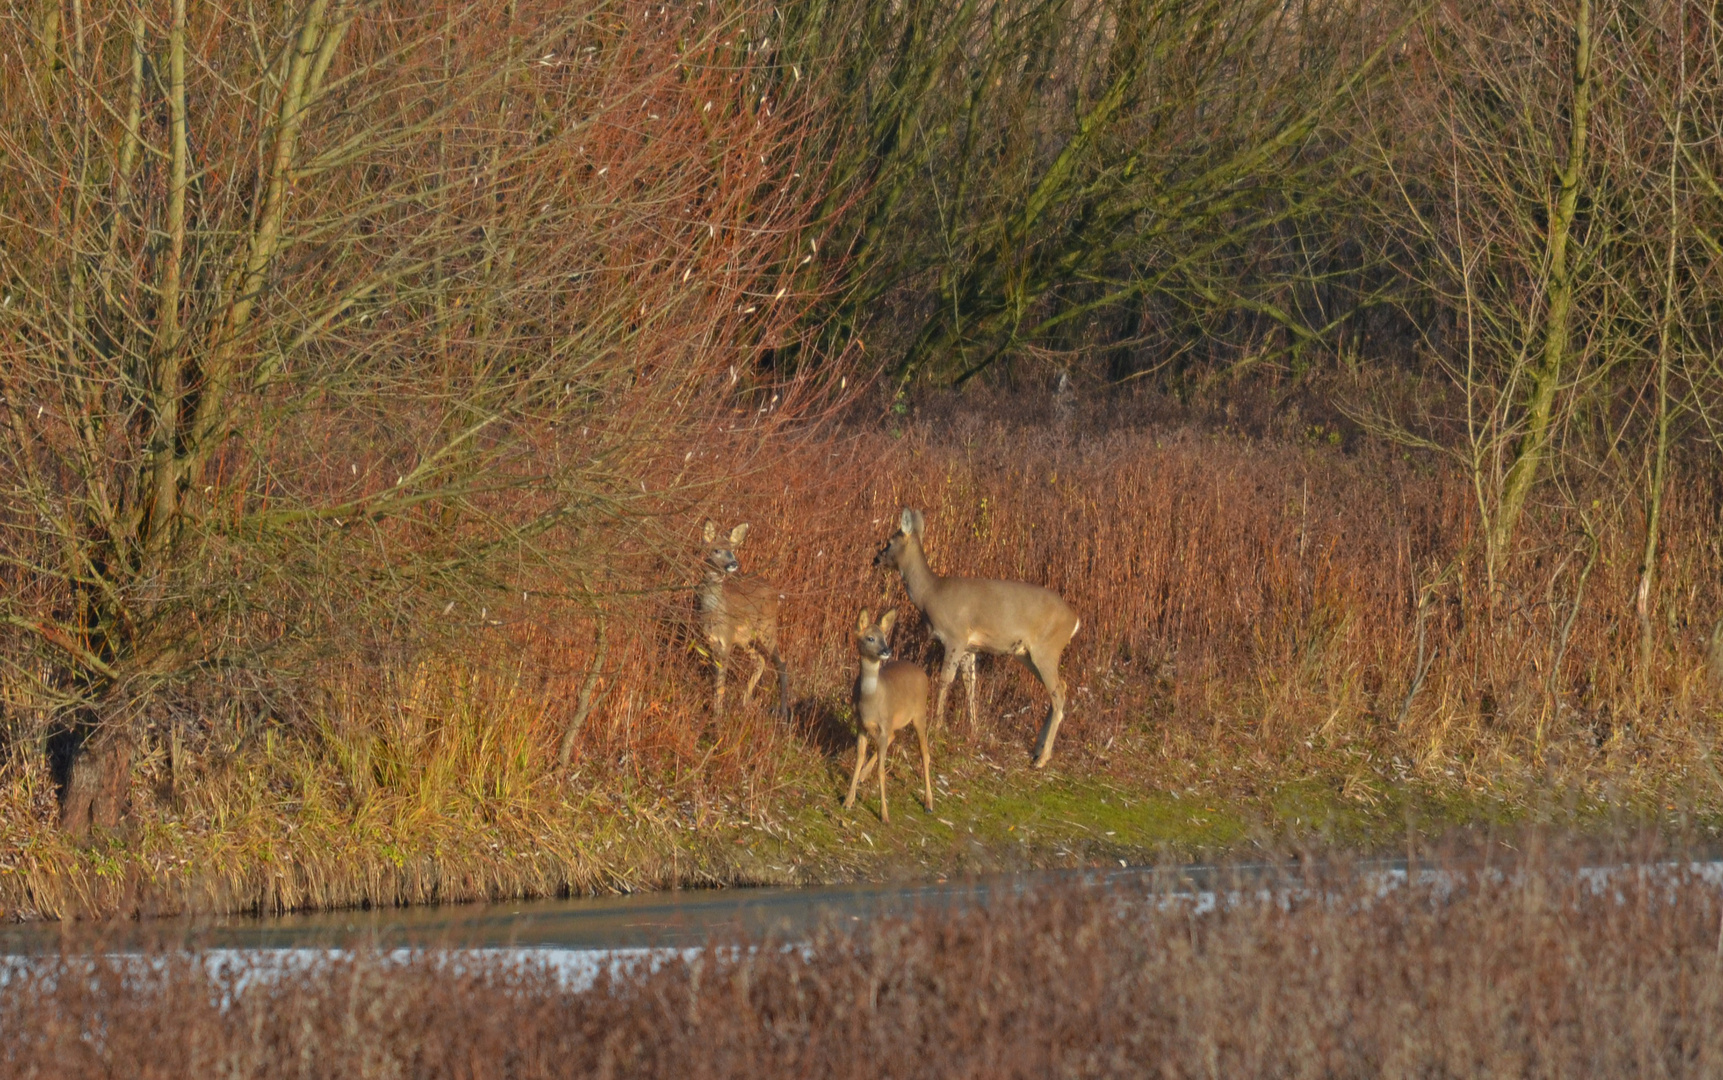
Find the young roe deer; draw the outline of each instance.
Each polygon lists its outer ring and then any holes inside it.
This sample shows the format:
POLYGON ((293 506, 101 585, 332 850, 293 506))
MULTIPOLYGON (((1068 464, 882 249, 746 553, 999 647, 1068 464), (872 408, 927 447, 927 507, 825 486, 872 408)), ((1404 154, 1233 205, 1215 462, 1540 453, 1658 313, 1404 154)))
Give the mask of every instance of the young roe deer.
POLYGON ((1020 582, 938 576, 929 569, 922 543, 924 520, 920 511, 904 509, 899 530, 876 556, 873 563, 897 568, 909 594, 945 650, 934 720, 942 723, 947 692, 960 667, 965 679, 971 728, 976 724, 975 653, 1017 656, 1044 685, 1052 701, 1039 741, 1033 766, 1041 768, 1049 761, 1064 711, 1065 694, 1058 668, 1063 651, 1080 626, 1080 619, 1062 598, 1046 588, 1020 582))
POLYGON ((739 648, 753 655, 757 664, 741 698, 745 705, 763 676, 768 654, 778 674, 780 718, 788 719, 790 690, 786 665, 779 652, 777 642, 779 608, 783 597, 774 586, 756 577, 740 574, 735 552, 741 546, 750 526, 746 523, 739 524, 723 539, 711 521, 705 523, 703 534, 706 567, 704 579, 698 591, 701 628, 709 646, 715 670, 714 716, 722 715, 727 663, 733 649, 739 648))
POLYGON ((917 664, 891 659, 889 636, 897 620, 897 611, 887 611, 877 623, 871 622, 868 610, 862 610, 856 627, 856 644, 860 657, 860 669, 854 691, 854 706, 859 725, 856 763, 844 808, 852 808, 859 785, 878 764, 881 822, 889 822, 886 795, 886 755, 895 733, 906 727, 914 727, 920 746, 924 780, 925 807, 933 812, 929 752, 926 730, 929 679, 917 664), (867 746, 871 738, 878 751, 870 760, 867 746))

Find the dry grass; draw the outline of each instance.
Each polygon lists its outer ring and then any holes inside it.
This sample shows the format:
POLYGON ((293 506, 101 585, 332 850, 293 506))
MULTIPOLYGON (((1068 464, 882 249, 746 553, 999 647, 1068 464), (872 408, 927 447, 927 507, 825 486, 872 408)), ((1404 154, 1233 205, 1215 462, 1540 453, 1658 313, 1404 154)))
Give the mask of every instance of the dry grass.
MULTIPOLYGON (((405 139, 392 105, 327 109, 306 146, 344 146, 349 124, 375 125, 376 153, 299 191, 291 232, 325 237, 272 284, 277 299, 231 351, 274 370, 273 340, 299 340, 299 316, 382 284, 366 316, 323 326, 300 374, 239 409, 245 427, 196 424, 200 448, 131 420, 178 414, 88 392, 135 382, 134 360, 174 340, 185 388, 203 377, 208 341, 163 330, 174 305, 126 301, 122 346, 89 350, 69 323, 90 250, 124 250, 140 296, 157 294, 161 229, 115 186, 65 231, 17 228, 18 296, 13 411, 0 688, 0 916, 20 917, 408 902, 853 874, 833 790, 845 767, 854 614, 904 597, 869 561, 905 504, 925 510, 937 570, 1039 581, 1063 593, 1084 619, 1064 669, 1073 697, 1051 781, 1024 768, 1044 698, 1010 663, 985 664, 979 731, 955 719, 935 736, 951 800, 1018 797, 1039 811, 1060 779, 1141 800, 1203 796, 1170 812, 1212 845, 1367 811, 1379 836, 1413 791, 1472 817, 1547 815, 1548 805, 1723 822, 1723 778, 1714 767, 1723 663, 1723 488, 1701 442, 1677 440, 1650 621, 1654 646, 1643 664, 1634 596, 1643 532, 1640 390, 1651 323, 1611 306, 1665 311, 1636 244, 1605 274, 1611 360, 1566 409, 1575 417, 1497 580, 1484 581, 1476 489, 1447 463, 1336 428, 1342 398, 1460 446, 1443 356, 1412 356, 1454 307, 1441 258, 1407 255, 1399 314, 1326 356, 1281 355, 1259 320, 1213 323, 1174 292, 1026 350, 996 372, 1013 384, 1044 363, 1111 380, 1107 401, 1040 405, 975 384, 962 399, 890 402, 869 416, 849 389, 904 358, 889 329, 940 328, 933 276, 982 297, 1018 294, 987 236, 1033 160, 1065 140, 1070 108, 1038 104, 970 195, 978 215, 951 233, 927 135, 881 174, 825 153, 833 145, 871 154, 893 97, 851 91, 894 53, 850 50, 836 80, 806 79, 789 39, 865 42, 882 27, 865 4, 833 7, 832 38, 763 3, 681 8, 528 4, 511 28, 470 4, 387 74, 376 102, 467 101, 462 119, 405 139), (743 561, 787 593, 783 636, 798 692, 790 725, 756 702, 713 724, 706 669, 691 631, 694 540, 705 517, 754 525, 743 561), (122 725, 130 817, 87 843, 55 830, 50 733, 122 725), (203 539, 160 545, 117 533, 109 492, 146 504, 156 445, 189 454, 174 484, 203 539), (911 246, 874 264, 842 237, 901 193, 895 174, 919 189, 877 222, 947 250, 929 263, 911 246), (804 314, 853 300, 869 308, 846 352, 824 353, 804 314), (507 414, 484 451, 446 456, 452 415, 507 414), (528 28, 568 18, 526 74, 501 80, 528 28), (736 850, 758 828, 801 861, 750 859, 736 850), (448 471, 391 510, 416 461, 448 471), (588 694, 596 701, 562 770, 556 753, 588 694), (519 187, 461 172, 482 159, 518 170, 519 187), (136 708, 93 714, 139 671, 136 708), (529 380, 499 355, 555 360, 529 380), (843 286, 848 271, 880 275, 882 292, 843 286), (172 561, 152 568, 111 553, 148 549, 172 561)), ((17 159, 18 222, 72 214, 66 179, 134 135, 114 108, 133 78, 123 10, 90 24, 90 78, 55 20, 14 20, 17 159)), ((192 232, 224 252, 263 219, 240 193, 269 134, 237 88, 280 81, 253 67, 250 23, 211 7, 194 18, 193 99, 205 161, 192 232)), ((1178 211, 1165 229, 1140 232, 1125 280, 1187 249, 1226 295, 1258 296, 1255 259, 1165 238, 1259 226, 1178 211)), ((1276 110, 1247 109, 1214 130, 1173 120, 1134 185, 1253 141, 1276 110)), ((1353 236, 1361 214, 1317 142, 1309 145, 1316 249, 1353 236)), ((1604 158, 1631 164, 1621 206, 1664 206, 1661 169, 1636 134, 1604 158)), ((1292 293, 1391 270, 1367 254, 1335 253, 1337 273, 1281 267, 1292 293)), ((360 60, 434 14, 407 5, 351 38, 360 60)), ((237 292, 198 288, 185 325, 224 335, 237 292)), ((1444 121, 1402 124, 1411 161, 1447 159, 1444 121)), ((1189 100, 1257 102, 1248 62, 1189 100)), ((1682 347, 1679 412, 1706 410, 1714 392, 1682 347)), ((1535 2, 1500 47, 1555 47, 1535 2)), ((1500 197, 1542 222, 1547 167, 1500 197)), ((1380 134, 1423 105, 1391 97, 1357 119, 1380 134)), ((1394 211, 1375 227, 1387 252, 1424 243, 1394 211)), ((1196 842, 1139 814, 1138 847, 1196 842)), ((1050 282, 1032 308, 1096 284, 1093 261, 1081 281, 1050 282)), ((1669 72, 1621 53, 1614 62, 1648 88, 1669 72)), ((1525 231, 1523 267, 1543 266, 1544 229, 1525 231)), ((1714 218, 1709 187, 1670 220, 1714 218)), ((1051 69, 1105 71, 1061 45, 1051 69)), ((1125 218, 1082 212, 1111 244, 1125 218)), ((935 650, 911 632, 902 651, 931 665, 935 650)), ((1082 97, 1085 76, 1045 86, 1082 97)), ((1504 404, 1501 452, 1519 427, 1504 404)), ((1510 340, 1490 362, 1532 355, 1510 340)), ((144 114, 155 146, 166 110, 144 114)))
MULTIPOLYGON (((1638 670, 1632 610, 1640 527, 1638 503, 1604 484, 1588 517, 1598 559, 1589 569, 1586 524, 1551 512, 1528 529, 1520 555, 1494 593, 1483 580, 1470 483, 1438 462, 1367 443, 1347 452, 1323 437, 1258 440, 1180 426, 1106 425, 1078 433, 1054 420, 990 419, 986 403, 886 432, 853 433, 788 448, 781 466, 733 479, 704 512, 754 523, 744 563, 786 589, 786 647, 801 684, 803 728, 833 720, 853 671, 849 633, 856 610, 888 598, 913 617, 899 584, 870 566, 903 505, 927 511, 930 558, 938 572, 1032 580, 1061 592, 1084 619, 1064 669, 1078 701, 1059 748, 1069 766, 1097 767, 1109 741, 1133 740, 1171 761, 1219 756, 1279 769, 1328 771, 1349 746, 1369 755, 1373 773, 1492 788, 1552 780, 1597 794, 1688 787, 1717 740, 1718 688, 1707 671, 1712 621, 1723 606, 1723 553, 1715 543, 1723 501, 1714 480, 1695 474, 1672 486, 1653 666, 1638 670)), ((701 759, 700 695, 680 637, 639 634, 607 713, 582 748, 587 761, 701 759), (635 728, 632 721, 666 702, 680 721, 635 728)), ((1045 702, 1033 680, 1001 660, 983 678, 988 726, 972 736, 960 720, 949 727, 961 744, 1026 754, 1045 702)), ((754 712, 736 734, 758 761, 771 761, 787 735, 754 712)), ((937 648, 911 635, 909 652, 936 664, 937 648)), ((678 593, 660 615, 669 626, 686 600, 678 593)))
MULTIPOLYGON (((867 871, 819 860, 840 829, 832 778, 846 773, 854 613, 887 597, 912 616, 899 585, 870 566, 904 504, 925 510, 935 570, 1040 581, 1065 594, 1084 620, 1064 667, 1075 700, 1054 760, 1057 774, 1140 794, 1202 792, 1270 831, 1355 810, 1389 814, 1402 789, 1429 793, 1489 817, 1536 815, 1539 807, 1618 806, 1637 818, 1675 811, 1712 821, 1722 786, 1710 762, 1718 736, 1718 692, 1706 675, 1709 615, 1723 603, 1716 486, 1695 476, 1671 488, 1655 667, 1640 677, 1631 611, 1638 508, 1600 502, 1590 521, 1600 554, 1573 606, 1588 542, 1558 515, 1540 519, 1495 596, 1479 581, 1469 487, 1444 467, 1367 444, 1345 450, 1325 439, 1252 439, 1194 427, 999 419, 980 408, 804 437, 755 460, 718 438, 665 449, 666 469, 703 470, 713 479, 704 501, 666 509, 690 540, 687 563, 642 563, 640 589, 616 593, 599 705, 577 739, 571 771, 556 770, 556 746, 594 659, 590 618, 532 599, 476 633, 468 653, 353 663, 330 673, 320 696, 296 715, 205 717, 185 742, 152 748, 132 792, 136 826, 82 848, 53 833, 49 781, 38 763, 15 758, 0 839, 0 903, 14 916, 394 903, 756 880, 815 880, 867 871), (765 692, 715 725, 708 716, 709 674, 690 635, 694 539, 705 516, 753 523, 742 562, 786 591, 784 638, 797 692, 792 724, 775 721, 765 692), (798 865, 750 862, 730 844, 760 821, 792 831, 798 865), (1427 673, 1407 705, 1418 667, 1420 594, 1427 673), (1288 791, 1315 807, 1286 809, 1288 791)), ((1029 675, 999 660, 983 665, 981 730, 949 714, 935 760, 960 794, 982 782, 1028 791, 1027 757, 1045 699, 1029 675)), ((901 632, 905 654, 935 664, 938 652, 913 629, 901 632)))
POLYGON ((290 976, 243 982, 244 962, 215 977, 195 954, 164 952, 152 967, 75 952, 46 960, 0 987, 1 1069, 12 1075, 135 1075, 510 1077, 587 1076, 1228 1076, 1712 1076, 1723 1064, 1723 982, 1717 889, 1677 869, 1657 878, 1621 873, 1603 890, 1574 875, 1573 853, 1501 859, 1491 868, 1476 858, 1444 864, 1446 882, 1391 891, 1343 866, 1280 879, 1303 893, 1243 891, 1237 905, 1199 916, 1184 902, 1146 903, 1143 892, 1060 889, 956 913, 936 912, 817 934, 806 949, 709 950, 700 959, 573 993, 536 965, 424 954, 404 963, 362 954, 318 961, 290 976))

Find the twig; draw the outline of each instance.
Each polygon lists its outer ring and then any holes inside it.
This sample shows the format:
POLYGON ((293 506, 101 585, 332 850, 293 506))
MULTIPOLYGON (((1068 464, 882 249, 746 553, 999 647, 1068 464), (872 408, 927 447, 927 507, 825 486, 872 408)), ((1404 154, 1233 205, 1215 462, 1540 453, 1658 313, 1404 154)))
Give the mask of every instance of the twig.
POLYGON ((1546 685, 1546 694, 1551 704, 1556 704, 1557 681, 1572 629, 1580 609, 1587 580, 1599 558, 1600 546, 1588 520, 1586 534, 1591 549, 1587 560, 1579 575, 1572 604, 1559 636, 1546 685))
POLYGON ((1397 729, 1404 725, 1414 700, 1420 691, 1440 650, 1427 650, 1426 622, 1428 609, 1433 602, 1436 592, 1445 582, 1454 565, 1450 563, 1437 577, 1420 589, 1417 610, 1417 658, 1412 681, 1398 713, 1395 723, 1397 729))
POLYGON ((603 671, 608 649, 607 616, 601 612, 596 615, 595 646, 594 657, 577 699, 576 710, 565 729, 560 743, 558 759, 560 768, 566 769, 571 760, 575 739, 591 712, 607 697, 614 680, 595 696, 595 692, 603 671))

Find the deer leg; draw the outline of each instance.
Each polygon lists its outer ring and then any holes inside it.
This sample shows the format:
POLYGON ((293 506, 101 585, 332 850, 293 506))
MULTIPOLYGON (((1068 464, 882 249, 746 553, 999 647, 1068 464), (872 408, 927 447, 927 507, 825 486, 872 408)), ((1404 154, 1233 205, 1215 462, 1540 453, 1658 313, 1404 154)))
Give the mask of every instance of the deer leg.
POLYGON ((889 816, 886 799, 886 783, 887 765, 886 754, 891 738, 889 732, 880 736, 878 740, 879 745, 878 750, 880 803, 881 819, 882 824, 889 823, 889 816))
POLYGON ((967 652, 947 647, 940 675, 939 691, 937 695, 934 716, 935 723, 942 725, 947 693, 956 676, 959 666, 967 652))
POLYGON ((763 653, 752 645, 748 644, 742 647, 755 658, 755 669, 747 684, 742 696, 744 707, 760 682, 766 668, 767 660, 763 653))
POLYGON ((970 730, 974 731, 978 722, 978 715, 976 695, 977 672, 976 674, 977 656, 975 652, 966 652, 961 663, 961 668, 966 690, 970 730))
MULTIPOLYGON (((873 774, 873 771, 879 759, 876 754, 868 757, 868 759, 866 763, 860 771, 860 782, 867 782, 873 774)), ((861 739, 866 739, 870 736, 862 735, 861 739)), ((870 749, 873 744, 869 743, 870 749)))
POLYGON ((779 704, 778 712, 783 721, 789 721, 791 709, 791 693, 789 675, 786 664, 780 653, 774 646, 771 656, 775 666, 778 678, 779 704))
POLYGON ((930 758, 928 743, 924 729, 926 724, 920 720, 913 725, 918 738, 923 767, 925 804, 929 813, 933 812, 933 799, 931 787, 930 758))
POLYGON ((1065 701, 1064 686, 1058 670, 1060 653, 1044 650, 1038 653, 1032 650, 1028 658, 1030 665, 1049 693, 1050 705, 1047 719, 1038 741, 1036 756, 1033 763, 1035 768, 1043 768, 1050 758, 1057 732, 1063 718, 1065 701))
POLYGON ((869 740, 864 732, 858 738, 856 763, 852 775, 852 781, 843 804, 846 810, 853 807, 854 802, 859 784, 864 778, 864 765, 867 761, 869 740))
POLYGON ((715 642, 712 645, 712 657, 714 668, 715 690, 714 695, 713 714, 715 718, 722 716, 725 685, 725 663, 728 657, 729 649, 715 642))

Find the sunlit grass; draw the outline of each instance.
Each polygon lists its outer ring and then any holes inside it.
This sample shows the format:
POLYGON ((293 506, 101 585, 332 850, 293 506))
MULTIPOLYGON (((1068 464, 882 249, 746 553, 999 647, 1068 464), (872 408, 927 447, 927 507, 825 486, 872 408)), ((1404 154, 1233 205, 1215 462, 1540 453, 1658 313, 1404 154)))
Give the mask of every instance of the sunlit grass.
MULTIPOLYGON (((1457 591, 1426 638, 1435 660, 1408 703, 1416 652, 1415 611, 1397 561, 1409 538, 1373 501, 1390 478, 1432 515, 1418 542, 1440 546, 1466 536, 1470 512, 1438 471, 1406 472, 1396 460, 1150 431, 1105 431, 1087 443, 1052 438, 1035 426, 973 421, 966 427, 803 446, 791 454, 798 485, 751 473, 734 478, 714 512, 755 523, 743 564, 786 591, 784 640, 796 691, 791 724, 772 716, 770 679, 750 704, 711 718, 709 668, 689 642, 691 581, 620 604, 599 707, 585 723, 566 771, 555 753, 593 658, 589 616, 548 608, 459 651, 332 670, 298 716, 210 717, 176 750, 154 749, 132 793, 133 821, 80 847, 54 830, 52 788, 38 759, 15 758, 0 789, 0 905, 11 915, 404 903, 694 884, 815 881, 1215 855, 1303 841, 1393 849, 1411 832, 1552 822, 1590 828, 1629 820, 1707 832, 1719 822, 1718 702, 1696 635, 1669 636, 1648 696, 1635 692, 1605 604, 1580 610, 1559 680, 1548 679, 1550 610, 1534 606, 1491 615, 1482 597, 1457 591), (934 734, 935 814, 913 804, 886 829, 871 795, 840 811, 854 745, 848 702, 854 613, 887 599, 905 610, 898 651, 933 668, 939 660, 894 581, 869 565, 903 504, 926 510, 935 570, 1043 581, 1066 596, 1084 620, 1063 667, 1073 704, 1050 769, 1027 768, 1046 697, 1021 666, 1001 658, 980 665, 981 722, 972 731, 958 691, 934 734)), ((1670 556, 1715 569, 1701 506, 1669 512, 1670 556)), ((893 794, 909 793, 914 768, 900 748, 890 771, 893 794)), ((1598 569, 1589 595, 1627 583, 1625 563, 1598 569)), ((1528 559, 1521 591, 1547 592, 1528 559)), ((1631 545, 1626 516, 1609 542, 1631 545)))

